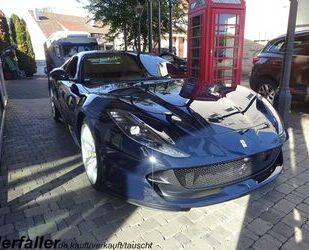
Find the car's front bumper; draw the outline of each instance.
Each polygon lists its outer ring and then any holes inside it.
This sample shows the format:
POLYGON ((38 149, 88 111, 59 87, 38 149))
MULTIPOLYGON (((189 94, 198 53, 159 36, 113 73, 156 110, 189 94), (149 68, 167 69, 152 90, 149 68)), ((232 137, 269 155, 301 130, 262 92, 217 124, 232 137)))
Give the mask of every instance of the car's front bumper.
MULTIPOLYGON (((282 172, 283 159, 281 149, 279 149, 279 153, 268 167, 251 177, 215 188, 188 188, 182 187, 169 183, 165 183, 157 178, 152 179, 149 174, 142 176, 143 174, 137 170, 143 169, 143 163, 141 163, 136 167, 134 163, 130 164, 130 160, 126 161, 126 165, 129 169, 125 170, 119 166, 116 159, 112 162, 116 165, 112 166, 113 172, 108 179, 108 188, 115 193, 119 194, 132 204, 141 205, 154 208, 177 211, 189 210, 192 208, 205 206, 222 202, 237 198, 242 196, 273 181, 282 172)), ((158 171, 154 169, 154 173, 158 173, 158 171)))
POLYGON ((175 211, 187 211, 193 208, 198 207, 202 207, 219 203, 227 201, 241 197, 263 186, 272 182, 279 176, 283 169, 283 166, 277 166, 272 174, 268 178, 263 181, 259 183, 254 179, 250 179, 239 183, 224 187, 220 192, 216 193, 212 193, 211 191, 202 198, 196 199, 191 199, 189 198, 185 199, 171 200, 167 200, 166 203, 158 203, 150 202, 146 200, 137 200, 128 198, 127 201, 133 204, 138 205, 143 205, 152 208, 175 211))

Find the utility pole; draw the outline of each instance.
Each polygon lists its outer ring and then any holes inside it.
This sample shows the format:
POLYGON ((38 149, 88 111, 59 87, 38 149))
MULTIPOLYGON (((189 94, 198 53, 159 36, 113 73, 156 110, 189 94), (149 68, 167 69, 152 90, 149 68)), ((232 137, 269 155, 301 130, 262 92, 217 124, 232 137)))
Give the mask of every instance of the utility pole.
POLYGON ((125 21, 124 28, 124 50, 127 51, 127 46, 128 48, 127 43, 127 24, 125 21))
POLYGON ((172 53, 173 53, 173 20, 172 22, 173 14, 173 4, 172 0, 170 0, 168 1, 169 7, 169 52, 172 53))
POLYGON ((153 48, 153 36, 152 19, 153 19, 152 16, 152 0, 147 0, 148 10, 148 39, 149 53, 151 53, 153 48))
POLYGON ((294 50, 295 32, 297 16, 298 6, 298 0, 290 0, 290 9, 288 27, 286 41, 286 50, 283 63, 281 78, 279 89, 275 97, 274 106, 278 112, 281 116, 287 128, 289 125, 289 114, 291 107, 291 103, 292 99, 290 89, 290 82, 292 65, 294 50))
POLYGON ((158 0, 158 52, 160 56, 161 53, 161 5, 160 0, 158 0))

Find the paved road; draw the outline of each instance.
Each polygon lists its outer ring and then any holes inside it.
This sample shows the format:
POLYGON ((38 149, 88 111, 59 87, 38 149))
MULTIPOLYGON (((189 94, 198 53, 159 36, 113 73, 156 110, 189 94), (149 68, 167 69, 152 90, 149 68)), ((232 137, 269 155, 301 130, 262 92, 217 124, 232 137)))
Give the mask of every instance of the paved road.
POLYGON ((153 242, 155 249, 267 249, 309 249, 309 115, 297 112, 293 113, 293 125, 290 129, 291 139, 284 149, 285 160, 285 171, 276 182, 240 199, 204 208, 193 209, 189 212, 166 212, 136 207, 110 195, 95 191, 91 188, 83 171, 79 150, 75 145, 63 125, 55 124, 51 116, 46 79, 36 79, 31 80, 11 81, 7 85, 10 98, 8 107, 4 143, 4 153, 1 167, 0 186, 0 236, 10 239, 15 239, 24 236, 34 237, 43 235, 48 238, 65 240, 69 242, 81 243, 85 242, 102 243, 106 240, 112 244, 120 241, 153 242))

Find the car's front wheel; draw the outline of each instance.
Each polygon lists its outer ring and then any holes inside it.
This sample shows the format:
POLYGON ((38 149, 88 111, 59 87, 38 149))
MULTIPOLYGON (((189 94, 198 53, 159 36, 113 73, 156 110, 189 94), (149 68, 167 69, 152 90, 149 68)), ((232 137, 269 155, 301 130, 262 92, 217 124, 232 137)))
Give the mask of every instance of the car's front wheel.
POLYGON ((84 121, 81 128, 81 146, 82 156, 83 162, 87 176, 91 184, 95 189, 100 190, 104 190, 104 177, 102 160, 101 160, 95 139, 94 135, 89 126, 87 120, 84 120, 84 121))
POLYGON ((271 104, 273 104, 275 99, 275 96, 277 92, 278 87, 276 83, 276 82, 271 79, 265 78, 261 78, 259 82, 257 88, 257 92, 267 99, 271 104))

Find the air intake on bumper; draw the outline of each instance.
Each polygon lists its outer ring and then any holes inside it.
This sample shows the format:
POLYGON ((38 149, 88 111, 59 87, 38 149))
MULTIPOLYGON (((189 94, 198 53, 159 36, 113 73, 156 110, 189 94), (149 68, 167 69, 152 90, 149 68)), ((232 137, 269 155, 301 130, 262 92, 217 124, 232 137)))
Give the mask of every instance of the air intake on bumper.
POLYGON ((198 167, 168 170, 155 173, 147 177, 150 182, 153 183, 163 196, 175 197, 178 196, 189 196, 194 197, 193 192, 199 192, 204 191, 203 194, 207 190, 211 194, 211 190, 218 191, 226 186, 250 179, 256 179, 257 182, 261 182, 270 176, 277 165, 282 165, 282 156, 280 147, 272 150, 237 160, 209 165, 198 167))

